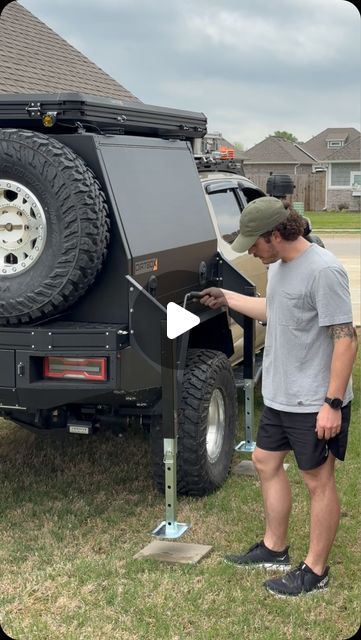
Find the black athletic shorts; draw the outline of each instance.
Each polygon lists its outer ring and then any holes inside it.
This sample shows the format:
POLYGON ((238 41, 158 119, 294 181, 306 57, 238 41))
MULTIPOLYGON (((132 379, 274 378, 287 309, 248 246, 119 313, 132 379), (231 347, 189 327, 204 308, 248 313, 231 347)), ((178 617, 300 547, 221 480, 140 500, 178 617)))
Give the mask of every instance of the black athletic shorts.
POLYGON ((351 402, 342 408, 341 430, 338 435, 328 440, 318 438, 315 430, 318 413, 295 413, 280 411, 265 406, 261 417, 256 444, 261 449, 274 452, 293 450, 299 469, 307 471, 319 467, 326 461, 329 450, 337 459, 344 460, 346 451, 348 434, 351 412, 351 402))

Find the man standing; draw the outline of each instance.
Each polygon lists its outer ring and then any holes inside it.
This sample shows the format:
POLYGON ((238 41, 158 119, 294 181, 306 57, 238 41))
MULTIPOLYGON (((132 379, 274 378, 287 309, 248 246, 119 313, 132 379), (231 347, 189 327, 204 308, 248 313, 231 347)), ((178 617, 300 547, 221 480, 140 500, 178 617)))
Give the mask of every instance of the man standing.
POLYGON ((263 584, 272 593, 283 596, 294 596, 327 588, 329 580, 329 568, 326 563, 339 525, 340 505, 335 482, 335 459, 344 460, 346 450, 352 392, 350 377, 357 349, 357 338, 352 323, 352 311, 347 275, 343 267, 331 253, 316 244, 310 244, 303 236, 303 218, 296 212, 285 208, 281 201, 272 197, 262 197, 249 203, 242 212, 239 234, 231 247, 238 252, 248 252, 270 267, 266 298, 256 298, 213 287, 203 291, 202 303, 214 309, 225 306, 256 319, 267 323, 263 365, 262 389, 264 408, 259 427, 253 461, 260 477, 265 513, 265 533, 262 541, 253 545, 245 554, 225 556, 227 561, 241 567, 260 566, 288 571, 281 577, 268 580, 263 584), (284 458, 292 449, 311 498, 309 549, 304 561, 291 571, 287 541, 288 522, 291 510, 291 488, 283 466, 284 458))

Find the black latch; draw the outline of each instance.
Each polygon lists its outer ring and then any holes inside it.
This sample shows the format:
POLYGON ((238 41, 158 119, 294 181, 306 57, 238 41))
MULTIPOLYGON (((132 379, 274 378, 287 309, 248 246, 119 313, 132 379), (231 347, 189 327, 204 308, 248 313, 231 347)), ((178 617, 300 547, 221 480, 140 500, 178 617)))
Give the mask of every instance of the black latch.
POLYGON ((41 104, 40 102, 34 103, 36 102, 30 102, 26 108, 26 110, 30 118, 31 117, 32 118, 36 116, 40 117, 41 115, 41 104))
POLYGON ((24 363, 20 362, 17 366, 17 373, 19 377, 23 377, 25 372, 25 367, 24 363))

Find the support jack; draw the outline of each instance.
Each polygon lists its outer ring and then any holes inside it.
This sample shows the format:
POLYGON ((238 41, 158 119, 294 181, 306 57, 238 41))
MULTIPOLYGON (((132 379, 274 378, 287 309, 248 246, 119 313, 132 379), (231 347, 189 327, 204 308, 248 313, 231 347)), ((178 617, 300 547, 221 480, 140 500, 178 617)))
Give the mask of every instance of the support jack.
POLYGON ((172 522, 168 522, 164 521, 152 532, 152 536, 161 539, 178 539, 189 529, 191 525, 184 523, 172 522))
POLYGON ((164 444, 165 490, 166 519, 152 532, 153 536, 159 539, 178 539, 190 528, 191 524, 181 523, 176 521, 177 503, 177 434, 178 430, 177 373, 177 339, 170 340, 167 336, 167 321, 161 320, 161 348, 162 382, 163 424, 164 444))
MULTIPOLYGON (((178 539, 190 528, 191 524, 181 523, 176 521, 177 501, 177 449, 178 411, 177 396, 178 378, 177 374, 179 366, 177 358, 178 339, 168 339, 167 334, 167 313, 165 308, 130 276, 126 276, 129 288, 129 309, 133 309, 136 300, 140 300, 144 314, 154 326, 160 326, 159 343, 161 358, 161 375, 163 422, 164 462, 165 474, 165 520, 154 529, 152 536, 159 539, 171 540, 178 539)), ((129 317, 129 325, 131 345, 138 351, 139 347, 136 339, 137 335, 133 323, 134 319, 130 312, 129 317)))
MULTIPOLYGON (((240 453, 252 453, 256 447, 256 443, 253 439, 254 409, 254 379, 244 379, 245 405, 245 436, 246 440, 241 441, 235 448, 236 451, 240 453)), ((257 473, 251 460, 242 460, 237 466, 235 470, 236 474, 257 477, 257 473)))
POLYGON ((176 475, 176 438, 164 438, 165 484, 166 519, 152 532, 152 536, 161 539, 178 539, 192 526, 189 524, 176 522, 177 502, 176 475))
POLYGON ((253 439, 254 410, 254 383, 253 379, 244 379, 245 403, 245 440, 240 442, 235 448, 236 452, 248 453, 252 453, 256 447, 256 443, 253 439))

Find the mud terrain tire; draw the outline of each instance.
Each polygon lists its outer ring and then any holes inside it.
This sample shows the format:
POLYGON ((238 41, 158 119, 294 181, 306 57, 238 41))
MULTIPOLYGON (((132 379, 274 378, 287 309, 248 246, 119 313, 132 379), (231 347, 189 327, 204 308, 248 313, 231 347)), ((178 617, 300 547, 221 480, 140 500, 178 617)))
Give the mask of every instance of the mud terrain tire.
MULTIPOLYGON (((237 393, 231 367, 227 358, 221 351, 191 349, 188 355, 184 375, 182 397, 180 401, 178 424, 177 485, 177 493, 198 496, 207 495, 222 485, 229 471, 233 453, 237 415, 237 393)), ((160 419, 151 429, 151 454, 154 480, 157 488, 164 493, 163 440, 160 419)))

